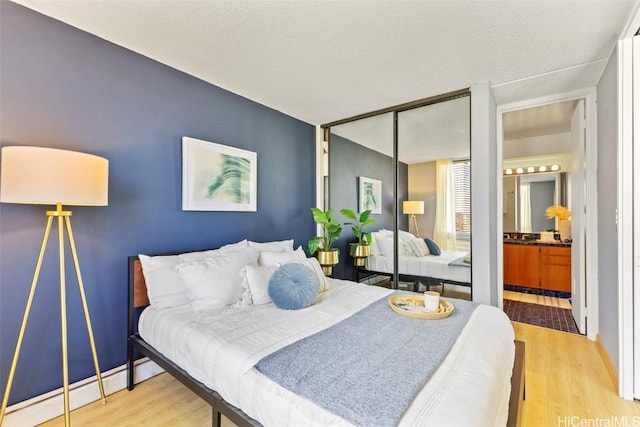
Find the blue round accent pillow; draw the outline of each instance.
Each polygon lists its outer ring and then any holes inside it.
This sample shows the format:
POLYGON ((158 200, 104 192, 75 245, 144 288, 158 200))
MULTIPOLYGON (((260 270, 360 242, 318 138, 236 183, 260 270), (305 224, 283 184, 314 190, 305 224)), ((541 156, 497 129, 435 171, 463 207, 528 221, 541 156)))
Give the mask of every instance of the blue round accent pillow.
POLYGON ((314 301, 319 291, 319 284, 317 276, 310 268, 298 263, 290 263, 281 266, 276 269, 269 281, 268 286, 268 292, 269 296, 275 305, 279 308, 289 310, 298 310, 310 306, 314 301))

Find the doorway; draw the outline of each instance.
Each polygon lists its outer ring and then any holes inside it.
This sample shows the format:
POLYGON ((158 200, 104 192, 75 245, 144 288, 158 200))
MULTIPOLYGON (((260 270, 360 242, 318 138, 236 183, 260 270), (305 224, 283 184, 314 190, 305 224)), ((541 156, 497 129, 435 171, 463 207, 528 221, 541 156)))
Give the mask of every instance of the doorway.
POLYGON ((585 268, 587 180, 586 160, 588 156, 585 98, 574 98, 501 109, 503 181, 503 214, 501 219, 503 235, 503 254, 502 259, 504 308, 513 320, 571 332, 586 333, 586 277, 585 268))

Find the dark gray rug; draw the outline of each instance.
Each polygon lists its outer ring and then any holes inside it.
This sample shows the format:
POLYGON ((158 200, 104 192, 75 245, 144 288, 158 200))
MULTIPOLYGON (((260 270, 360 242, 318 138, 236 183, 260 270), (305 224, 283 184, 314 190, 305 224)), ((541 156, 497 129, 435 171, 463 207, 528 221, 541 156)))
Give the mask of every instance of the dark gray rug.
POLYGON ((565 309, 561 308, 504 299, 504 303, 503 308, 508 317, 513 321, 534 325, 567 332, 579 334, 578 329, 570 309, 565 309))

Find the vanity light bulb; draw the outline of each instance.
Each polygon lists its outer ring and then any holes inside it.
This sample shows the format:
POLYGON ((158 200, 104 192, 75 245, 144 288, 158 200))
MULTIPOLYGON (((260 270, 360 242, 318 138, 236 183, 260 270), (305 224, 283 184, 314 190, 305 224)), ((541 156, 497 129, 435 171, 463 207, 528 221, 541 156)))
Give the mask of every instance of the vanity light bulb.
POLYGON ((539 168, 539 172, 545 172, 547 171, 547 167, 545 166, 540 166, 539 168))
POLYGON ((524 172, 523 169, 524 168, 517 168, 516 171, 516 173, 520 174, 524 172))
POLYGON ((551 166, 551 170, 554 171, 558 171, 560 169, 559 165, 555 164, 551 166))
POLYGON ((533 166, 529 166, 531 167, 528 167, 527 171, 528 173, 532 173, 535 172, 535 168, 533 166))
POLYGON ((505 174, 509 175, 513 174, 513 170, 509 168, 505 170, 505 174))

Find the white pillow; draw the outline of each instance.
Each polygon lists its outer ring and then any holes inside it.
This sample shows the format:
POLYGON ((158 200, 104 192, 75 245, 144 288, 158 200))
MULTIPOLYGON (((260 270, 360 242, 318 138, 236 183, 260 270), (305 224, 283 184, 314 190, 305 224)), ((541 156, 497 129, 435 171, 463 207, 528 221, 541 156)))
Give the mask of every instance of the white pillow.
POLYGON ((256 263, 259 252, 254 248, 247 247, 239 250, 226 253, 220 253, 205 259, 188 262, 178 266, 177 270, 183 280, 192 309, 197 312, 205 310, 215 309, 239 302, 242 295, 241 276, 242 269, 247 265, 256 263))
POLYGON ((378 238, 377 242, 378 248, 380 252, 381 255, 387 257, 393 257, 394 252, 393 249, 393 243, 394 241, 392 237, 388 237, 385 236, 378 238))
POLYGON ((220 254, 232 252, 240 250, 249 247, 248 241, 246 239, 239 242, 225 245, 217 249, 203 251, 197 252, 193 252, 181 254, 179 256, 182 262, 186 262, 203 259, 220 254))
POLYGON ((259 257, 258 261, 258 265, 263 266, 277 266, 296 261, 306 259, 306 255, 304 251, 301 246, 294 251, 290 251, 284 252, 280 251, 276 252, 270 251, 261 251, 259 257))
POLYGON ((259 257, 258 266, 279 266, 290 263, 299 263, 304 265, 311 269, 315 273, 318 278, 319 284, 319 293, 328 290, 328 286, 327 279, 322 270, 317 258, 313 257, 307 258, 305 253, 301 246, 294 251, 288 252, 261 252, 259 257))
POLYGON ((400 241, 409 241, 417 238, 416 237, 416 236, 408 232, 401 230, 399 230, 399 232, 398 237, 400 241))
POLYGON ((147 289, 147 293, 151 306, 155 308, 168 308, 188 304, 189 300, 182 279, 175 268, 183 262, 180 259, 177 255, 169 256, 149 256, 141 254, 139 256, 147 289))
MULTIPOLYGON (((398 241, 398 251, 399 255, 404 256, 424 256, 422 255, 416 255, 416 253, 422 253, 422 245, 418 250, 413 247, 419 245, 419 242, 413 242, 420 239, 414 239, 410 241, 398 241)), ((378 247, 380 250, 380 255, 386 257, 393 258, 394 254, 394 242, 392 237, 384 237, 378 239, 378 247)), ((425 255, 429 254, 428 249, 425 255)), ((426 242, 424 246, 426 247, 426 242)))
POLYGON ((381 230, 382 231, 373 232, 372 235, 372 240, 369 246, 370 246, 370 255, 375 256, 383 255, 382 254, 381 249, 380 249, 378 244, 378 240, 383 238, 386 234, 381 230))
POLYGON ((184 253, 179 255, 159 256, 149 256, 141 254, 139 256, 145 279, 150 304, 155 308, 167 308, 187 304, 189 300, 184 283, 180 275, 176 270, 178 266, 186 262, 204 259, 204 258, 218 254, 230 252, 248 247, 248 242, 246 239, 239 242, 223 246, 219 249, 184 253))
POLYGON ((280 252, 293 251, 293 239, 289 240, 276 241, 261 243, 250 241, 248 243, 250 247, 253 247, 261 251, 280 252))
POLYGON ((422 257, 426 256, 430 254, 428 247, 423 239, 416 238, 403 242, 406 247, 408 252, 411 253, 407 255, 418 257, 422 257))
POLYGON ((316 275, 318 279, 319 285, 319 293, 324 292, 329 289, 329 282, 323 271, 321 266, 318 261, 316 257, 309 257, 304 260, 296 261, 310 268, 316 275))
POLYGON ((279 266, 264 266, 262 267, 254 265, 248 265, 244 267, 245 273, 246 286, 250 294, 251 303, 254 305, 259 305, 266 304, 271 302, 268 292, 268 287, 269 281, 275 270, 279 268, 279 266))

